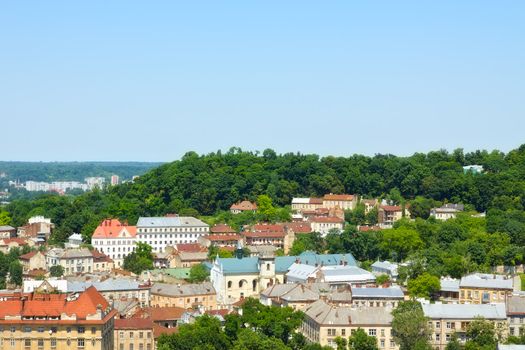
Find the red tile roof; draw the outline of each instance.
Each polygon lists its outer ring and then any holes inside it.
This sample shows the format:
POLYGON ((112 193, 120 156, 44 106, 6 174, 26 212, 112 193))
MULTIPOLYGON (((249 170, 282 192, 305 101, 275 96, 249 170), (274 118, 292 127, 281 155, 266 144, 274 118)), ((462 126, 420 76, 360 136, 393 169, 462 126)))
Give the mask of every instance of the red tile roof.
POLYGON ((225 235, 213 234, 205 237, 206 238, 211 241, 238 241, 240 238, 240 236, 236 234, 231 235, 225 235))
POLYGON ((379 207, 385 211, 401 211, 402 209, 402 207, 401 206, 397 206, 383 205, 384 206, 379 207))
POLYGON ((159 337, 163 334, 166 334, 168 335, 179 332, 178 331, 178 327, 174 327, 170 328, 164 327, 158 324, 154 323, 153 326, 153 330, 154 338, 158 338, 159 337))
POLYGON ((136 226, 129 226, 122 223, 117 219, 107 219, 102 221, 100 225, 96 228, 91 238, 117 238, 124 229, 129 233, 131 237, 136 237, 136 226))
POLYGON ((359 226, 358 229, 358 231, 363 232, 374 231, 378 231, 382 229, 378 226, 359 226))
POLYGON ((244 236, 247 238, 284 238, 285 234, 284 232, 273 231, 255 232, 251 232, 247 231, 249 232, 244 232, 244 236))
POLYGON ((236 233, 236 231, 228 225, 226 224, 217 224, 210 228, 210 232, 219 234, 230 233, 236 233))
POLYGON ((324 200, 335 201, 352 201, 354 197, 354 195, 342 194, 328 194, 323 197, 324 200))
POLYGON ((284 232, 284 225, 280 224, 257 224, 252 226, 250 231, 255 232, 284 232))
POLYGON ((257 210, 257 206, 256 204, 246 200, 233 204, 230 208, 231 210, 250 211, 257 210))
POLYGON ((158 321, 171 320, 178 320, 182 318, 183 313, 187 311, 186 309, 178 307, 148 307, 150 308, 145 308, 138 311, 136 315, 138 317, 146 318, 150 319, 154 322, 158 321))
POLYGON ((309 204, 317 204, 322 205, 323 203, 323 198, 310 198, 309 200, 309 204))
POLYGON ((153 322, 151 319, 134 317, 135 318, 121 319, 115 319, 114 326, 115 330, 122 329, 153 329, 153 322))
POLYGON ((185 252, 189 253, 194 252, 203 252, 207 250, 206 248, 197 243, 179 243, 181 244, 176 244, 176 250, 180 252, 185 252))
POLYGON ((313 217, 308 220, 312 222, 325 223, 344 223, 344 219, 337 217, 313 217))
POLYGON ((19 256, 19 259, 24 260, 29 260, 35 255, 39 252, 37 251, 32 251, 26 254, 22 254, 24 255, 19 256))
POLYGON ((1 241, 4 243, 0 245, 8 245, 12 243, 16 243, 19 245, 26 245, 28 244, 26 239, 18 238, 5 238, 0 240, 1 241))
POLYGON ((312 232, 311 226, 310 223, 304 222, 294 222, 292 223, 286 223, 285 225, 295 233, 308 233, 312 232))
POLYGON ((91 252, 93 256, 93 261, 97 263, 100 262, 108 262, 110 263, 114 261, 110 258, 110 257, 103 253, 98 251, 98 250, 95 249, 91 251, 91 252))

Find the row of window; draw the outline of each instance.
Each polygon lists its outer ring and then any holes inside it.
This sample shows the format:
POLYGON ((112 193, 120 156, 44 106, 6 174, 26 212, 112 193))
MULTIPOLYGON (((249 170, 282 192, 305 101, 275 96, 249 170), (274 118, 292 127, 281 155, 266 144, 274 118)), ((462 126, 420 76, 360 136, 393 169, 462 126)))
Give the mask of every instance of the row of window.
POLYGON ((189 228, 141 228, 137 229, 138 233, 150 233, 161 232, 165 233, 170 232, 207 232, 209 231, 209 227, 191 227, 189 228))
MULTIPOLYGON (((346 336, 346 329, 341 329, 341 334, 337 334, 337 329, 333 328, 328 328, 327 331, 327 335, 330 336, 346 336)), ((377 329, 373 328, 369 328, 371 329, 368 329, 368 335, 371 336, 377 336, 377 329)), ((383 337, 387 336, 387 335, 384 328, 380 329, 380 336, 383 337)), ((351 335, 353 335, 356 330, 357 329, 352 329, 351 331, 351 335)))
MULTIPOLYGON (((23 344, 24 348, 28 349, 32 349, 33 344, 37 344, 36 345, 38 349, 43 349, 47 340, 51 348, 57 348, 57 338, 44 339, 40 338, 41 339, 24 339, 20 340, 23 344)), ((84 338, 79 338, 76 340, 77 348, 84 348, 87 342, 84 338)), ((11 348, 15 348, 18 340, 12 338, 8 340, 11 348)), ((66 343, 69 347, 72 343, 71 339, 67 339, 66 343)), ((92 345, 95 346, 96 341, 93 338, 92 345)))
MULTIPOLYGON (((36 332, 41 333, 45 333, 43 332, 49 331, 52 333, 57 333, 58 328, 56 327, 49 327, 49 328, 42 326, 38 326, 40 327, 35 328, 36 332)), ((24 326, 20 329, 25 333, 30 333, 34 330, 31 326, 24 326)), ((76 329, 77 333, 82 334, 86 332, 86 328, 82 326, 77 326, 76 329)), ((10 332, 12 333, 16 332, 17 328, 16 326, 10 326, 10 332)), ((96 332, 96 327, 91 327, 91 334, 95 334, 96 332)), ((67 327, 66 330, 67 333, 71 333, 73 328, 71 327, 67 327)), ((3 331, 3 327, 0 327, 0 332, 3 331)))
MULTIPOLYGON (((141 331, 138 332, 138 338, 142 339, 146 337, 147 339, 151 338, 151 332, 149 331, 145 332, 141 331)), ((119 331, 119 338, 122 340, 124 337, 124 331, 119 331)), ((135 332, 132 331, 128 333, 129 337, 130 338, 134 338, 135 332)))
MULTIPOLYGON (((125 349, 124 344, 120 343, 122 344, 119 344, 119 350, 130 350, 135 350, 134 344, 129 344, 127 348, 128 349, 125 349)), ((138 346, 138 350, 150 350, 152 349, 151 344, 146 344, 146 346, 144 349, 144 344, 139 344, 138 346)))

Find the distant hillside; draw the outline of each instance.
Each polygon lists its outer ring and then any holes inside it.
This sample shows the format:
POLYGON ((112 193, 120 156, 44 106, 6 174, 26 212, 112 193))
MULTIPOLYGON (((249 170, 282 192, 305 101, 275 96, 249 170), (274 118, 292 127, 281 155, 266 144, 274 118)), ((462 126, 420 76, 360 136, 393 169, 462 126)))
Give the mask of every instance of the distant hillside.
POLYGON ((16 180, 23 182, 30 180, 47 182, 58 181, 78 181, 83 182, 85 177, 104 177, 108 179, 114 174, 118 175, 121 179, 130 179, 135 175, 141 175, 153 168, 158 166, 163 163, 133 162, 26 162, 0 161, 0 174, 5 173, 6 177, 3 179, 16 180))
POLYGON ((478 151, 465 154, 460 149, 450 153, 444 150, 426 153, 417 153, 409 157, 399 157, 391 155, 336 157, 323 157, 291 153, 279 155, 270 149, 263 152, 244 152, 236 147, 225 153, 220 152, 201 155, 189 151, 182 159, 152 169, 135 182, 112 187, 102 191, 89 192, 74 198, 48 195, 31 201, 21 200, 15 201, 6 208, 13 218, 13 224, 20 225, 31 215, 38 214, 50 216, 57 225, 61 240, 70 232, 82 232, 86 235, 90 234, 102 218, 111 216, 127 220, 133 224, 140 215, 160 215, 185 212, 211 216, 221 210, 227 210, 231 204, 243 199, 253 200, 260 194, 268 194, 277 206, 289 205, 293 196, 320 196, 326 193, 355 193, 370 197, 374 197, 397 194, 409 201, 418 196, 441 201, 461 202, 479 211, 484 211, 491 208, 505 210, 512 208, 522 211, 525 204, 525 144, 518 149, 505 153, 497 151, 478 151), (485 170, 481 175, 463 171, 463 165, 481 164, 485 170))

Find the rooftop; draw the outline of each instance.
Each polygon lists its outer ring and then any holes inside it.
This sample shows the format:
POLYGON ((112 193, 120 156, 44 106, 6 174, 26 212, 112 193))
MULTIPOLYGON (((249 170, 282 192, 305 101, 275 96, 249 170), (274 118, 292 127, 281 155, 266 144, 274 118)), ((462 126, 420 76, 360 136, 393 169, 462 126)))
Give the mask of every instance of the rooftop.
POLYGON ((345 307, 339 307, 327 304, 324 300, 319 300, 306 307, 303 312, 316 323, 322 325, 334 325, 343 326, 356 325, 354 326, 366 325, 389 326, 392 321, 391 309, 384 307, 363 307, 359 308, 345 307))
POLYGON ((425 316, 430 318, 437 319, 472 319, 480 316, 490 320, 497 319, 506 319, 506 315, 505 304, 423 304, 422 306, 425 316))
POLYGON ((117 219, 107 219, 102 221, 100 225, 96 228, 92 236, 92 239, 103 238, 107 238, 132 237, 136 237, 136 226, 132 226, 126 225, 122 223, 117 219))
POLYGON ((198 219, 193 217, 175 216, 171 216, 167 217, 140 217, 137 223, 137 227, 144 228, 172 227, 208 227, 208 225, 202 221, 198 219))
POLYGON ((150 293, 153 294, 176 297, 180 297, 198 295, 215 295, 216 292, 211 282, 206 282, 198 284, 178 284, 155 283, 151 288, 150 293))
POLYGON ((387 288, 352 288, 352 296, 355 298, 404 298, 404 294, 399 286, 392 286, 387 288))
POLYGON ((460 285, 461 288, 469 287, 476 288, 498 289, 513 290, 513 279, 506 279, 505 276, 499 275, 487 274, 475 273, 461 278, 460 285))

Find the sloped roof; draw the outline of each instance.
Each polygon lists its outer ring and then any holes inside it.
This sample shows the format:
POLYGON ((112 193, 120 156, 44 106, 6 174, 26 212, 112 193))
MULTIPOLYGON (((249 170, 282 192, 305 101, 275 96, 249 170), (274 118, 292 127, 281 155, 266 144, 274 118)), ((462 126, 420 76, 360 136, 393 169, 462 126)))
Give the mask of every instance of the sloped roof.
POLYGON ((210 226, 198 219, 193 217, 179 216, 169 216, 167 217, 141 217, 139 218, 136 226, 148 228, 153 227, 206 227, 210 226))
POLYGON ((123 230, 129 233, 130 237, 136 237, 136 226, 125 225, 117 219, 107 219, 102 221, 100 225, 96 228, 91 238, 100 239, 118 238, 123 230))
POLYGON ((392 286, 387 288, 352 288, 352 294, 354 298, 404 298, 404 294, 399 286, 392 286))
POLYGON ((151 288, 150 293, 153 294, 176 297, 180 297, 198 295, 215 295, 216 292, 211 282, 203 282, 205 283, 193 284, 181 284, 181 285, 161 283, 155 283, 151 288))
POLYGON ((461 288, 468 287, 481 288, 494 289, 498 289, 513 290, 513 279, 505 279, 504 276, 487 274, 473 274, 461 278, 460 285, 461 288))
POLYGON ((486 319, 506 319, 505 304, 423 304, 422 307, 426 317, 437 319, 472 319, 480 316, 486 319))
POLYGON ((324 195, 323 199, 327 201, 352 201, 354 197, 354 195, 344 194, 328 194, 324 195))
POLYGON ((219 234, 222 233, 236 233, 236 231, 230 226, 226 224, 217 224, 210 228, 210 232, 219 234))
POLYGON ((375 325, 379 326, 384 325, 386 326, 391 324, 392 320, 391 309, 386 307, 363 307, 359 308, 345 307, 339 307, 327 304, 324 300, 319 300, 306 307, 303 311, 306 315, 320 325, 325 325, 344 326, 353 325, 358 326, 363 325, 375 325))
POLYGON ((248 211, 248 210, 252 211, 253 210, 257 210, 257 206, 256 204, 246 200, 239 202, 232 205, 231 205, 230 209, 233 210, 248 211))
POLYGON ((114 328, 115 330, 132 329, 130 330, 137 329, 153 329, 153 323, 151 319, 140 318, 134 317, 135 318, 121 319, 115 319, 114 324, 114 328))

